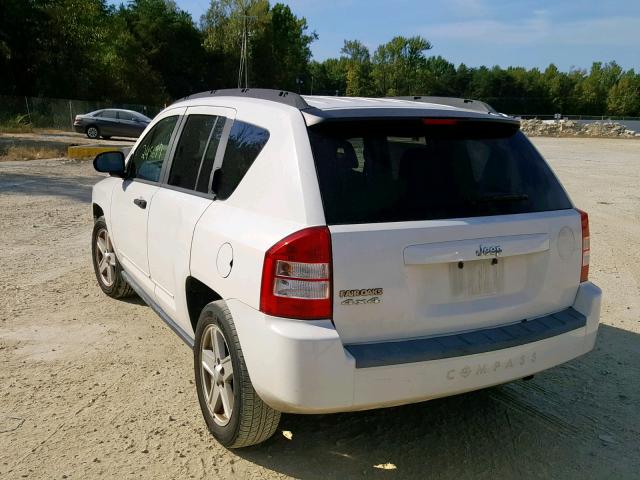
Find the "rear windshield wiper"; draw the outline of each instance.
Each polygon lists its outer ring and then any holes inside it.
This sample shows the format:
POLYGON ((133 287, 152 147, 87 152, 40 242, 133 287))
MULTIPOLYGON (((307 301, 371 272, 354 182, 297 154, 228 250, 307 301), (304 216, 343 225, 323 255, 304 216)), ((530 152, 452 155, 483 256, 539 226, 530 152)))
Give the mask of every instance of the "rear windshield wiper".
POLYGON ((473 201, 479 203, 504 202, 510 202, 525 201, 529 199, 529 196, 526 194, 512 194, 496 194, 483 196, 478 198, 473 201))

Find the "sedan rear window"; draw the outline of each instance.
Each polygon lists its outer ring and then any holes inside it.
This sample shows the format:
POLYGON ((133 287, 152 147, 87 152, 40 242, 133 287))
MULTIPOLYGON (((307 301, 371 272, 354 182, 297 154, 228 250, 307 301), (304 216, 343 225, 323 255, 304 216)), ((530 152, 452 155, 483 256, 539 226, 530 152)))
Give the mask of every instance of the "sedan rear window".
POLYGON ((516 125, 499 122, 411 120, 384 120, 328 122, 308 128, 319 181, 326 221, 330 224, 372 223, 445 219, 539 212, 572 208, 567 195, 544 160, 516 125))

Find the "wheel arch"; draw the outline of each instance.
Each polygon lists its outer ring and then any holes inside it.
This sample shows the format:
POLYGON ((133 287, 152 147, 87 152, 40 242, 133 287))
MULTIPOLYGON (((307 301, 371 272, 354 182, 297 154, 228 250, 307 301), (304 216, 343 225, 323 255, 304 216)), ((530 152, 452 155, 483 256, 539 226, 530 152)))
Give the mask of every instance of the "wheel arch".
POLYGON ((195 333, 200 314, 205 306, 210 303, 222 299, 221 295, 204 283, 195 277, 190 276, 186 278, 185 285, 185 293, 188 315, 194 333, 195 333))
POLYGON ((93 217, 94 221, 103 216, 104 216, 104 211, 100 205, 94 202, 92 205, 92 209, 93 217))

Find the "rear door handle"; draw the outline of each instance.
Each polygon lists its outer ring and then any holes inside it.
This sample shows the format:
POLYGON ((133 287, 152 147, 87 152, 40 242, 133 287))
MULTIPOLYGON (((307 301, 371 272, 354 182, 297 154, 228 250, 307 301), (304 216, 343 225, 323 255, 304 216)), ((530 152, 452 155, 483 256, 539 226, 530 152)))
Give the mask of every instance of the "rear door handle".
POLYGON ((142 198, 138 198, 133 200, 133 203, 142 209, 146 209, 147 203, 147 201, 142 198))

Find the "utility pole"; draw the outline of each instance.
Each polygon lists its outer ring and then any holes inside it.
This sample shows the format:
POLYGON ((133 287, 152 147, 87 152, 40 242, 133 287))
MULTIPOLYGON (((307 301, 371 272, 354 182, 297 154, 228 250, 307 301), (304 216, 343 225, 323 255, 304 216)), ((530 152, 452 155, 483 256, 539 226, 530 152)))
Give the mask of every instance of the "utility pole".
POLYGON ((249 33, 249 21, 257 18, 258 17, 246 15, 247 12, 245 8, 245 14, 241 16, 243 24, 241 38, 240 61, 238 76, 238 88, 244 88, 248 88, 248 46, 250 34, 249 33), (244 87, 242 85, 244 80, 244 87))

